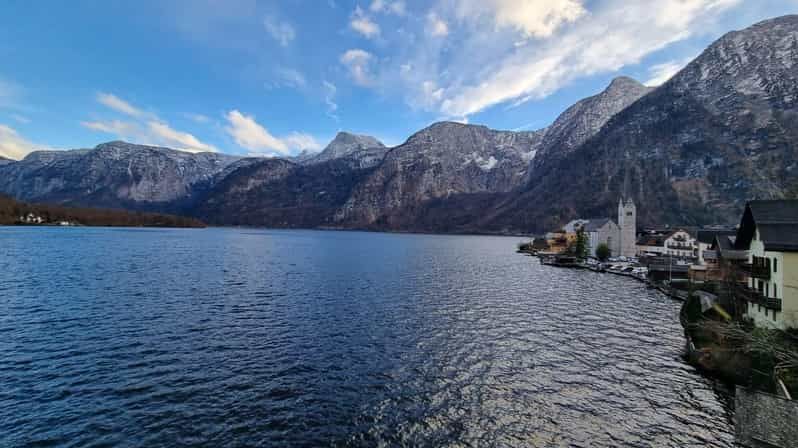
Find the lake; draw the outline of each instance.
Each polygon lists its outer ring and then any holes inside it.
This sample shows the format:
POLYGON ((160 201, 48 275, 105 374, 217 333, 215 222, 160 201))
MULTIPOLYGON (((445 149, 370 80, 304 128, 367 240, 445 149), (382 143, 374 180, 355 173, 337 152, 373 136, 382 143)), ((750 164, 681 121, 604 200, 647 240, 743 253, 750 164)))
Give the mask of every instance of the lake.
POLYGON ((520 238, 237 229, 0 228, 0 447, 46 446, 446 446, 735 446, 729 396, 682 360, 684 337, 678 320, 679 304, 626 277, 541 266, 536 259, 513 253, 520 238))

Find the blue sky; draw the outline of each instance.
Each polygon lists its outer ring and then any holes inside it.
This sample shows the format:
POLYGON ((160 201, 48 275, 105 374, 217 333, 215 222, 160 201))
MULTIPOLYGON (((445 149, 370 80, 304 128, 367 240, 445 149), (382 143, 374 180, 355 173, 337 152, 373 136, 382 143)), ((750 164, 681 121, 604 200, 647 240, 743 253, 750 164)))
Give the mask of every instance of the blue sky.
POLYGON ((270 1, 236 0, 148 1, 8 1, 0 5, 0 153, 18 158, 35 149, 82 148, 117 139, 194 151, 218 151, 235 154, 290 155, 305 149, 319 150, 340 130, 373 135, 391 146, 402 142, 414 132, 438 120, 466 121, 499 129, 536 129, 546 126, 571 103, 602 90, 614 76, 627 75, 652 85, 662 82, 725 32, 746 27, 760 20, 795 12, 798 1, 686 0, 635 1, 631 0, 314 0, 270 1))

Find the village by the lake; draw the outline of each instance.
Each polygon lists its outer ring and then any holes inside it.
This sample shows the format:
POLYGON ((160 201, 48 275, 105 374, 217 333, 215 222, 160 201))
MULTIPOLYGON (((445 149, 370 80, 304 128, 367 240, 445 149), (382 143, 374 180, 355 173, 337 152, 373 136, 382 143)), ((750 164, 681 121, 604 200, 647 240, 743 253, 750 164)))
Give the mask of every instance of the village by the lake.
POLYGON ((662 292, 664 297, 682 301, 680 320, 684 328, 686 343, 684 355, 689 362, 708 375, 735 389, 735 429, 739 441, 753 447, 793 447, 798 440, 798 427, 795 423, 798 412, 798 269, 798 200, 757 200, 748 202, 736 227, 711 226, 699 227, 666 225, 649 228, 638 228, 635 203, 630 198, 620 198, 616 220, 607 217, 576 219, 538 238, 519 244, 518 252, 539 257, 541 264, 564 268, 587 269, 599 272, 630 277, 662 292))

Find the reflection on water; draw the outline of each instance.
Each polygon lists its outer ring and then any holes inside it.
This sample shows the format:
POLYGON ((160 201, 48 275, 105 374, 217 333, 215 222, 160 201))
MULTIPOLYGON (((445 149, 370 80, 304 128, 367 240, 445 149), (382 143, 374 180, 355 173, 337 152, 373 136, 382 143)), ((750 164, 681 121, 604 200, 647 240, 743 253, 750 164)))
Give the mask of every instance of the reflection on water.
POLYGON ((92 444, 151 446, 351 445, 502 446, 733 446, 733 431, 724 397, 680 358, 684 342, 678 320, 678 304, 625 278, 540 266, 536 260, 513 254, 516 238, 220 229, 190 230, 145 230, 0 228, 0 446, 84 446, 92 444))

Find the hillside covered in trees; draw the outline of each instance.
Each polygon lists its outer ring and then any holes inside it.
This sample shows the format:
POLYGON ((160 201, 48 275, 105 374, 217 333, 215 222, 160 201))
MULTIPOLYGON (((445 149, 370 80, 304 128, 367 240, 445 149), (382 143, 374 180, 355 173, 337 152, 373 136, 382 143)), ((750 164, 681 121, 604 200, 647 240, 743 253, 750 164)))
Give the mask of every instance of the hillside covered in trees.
POLYGON ((41 218, 41 225, 56 224, 63 222, 68 222, 75 225, 94 226, 137 227, 188 227, 197 228, 206 226, 200 221, 192 218, 152 213, 135 212, 107 209, 85 208, 77 208, 46 204, 34 204, 17 201, 8 196, 0 194, 0 225, 9 225, 20 224, 21 218, 31 215, 37 218, 41 218))

